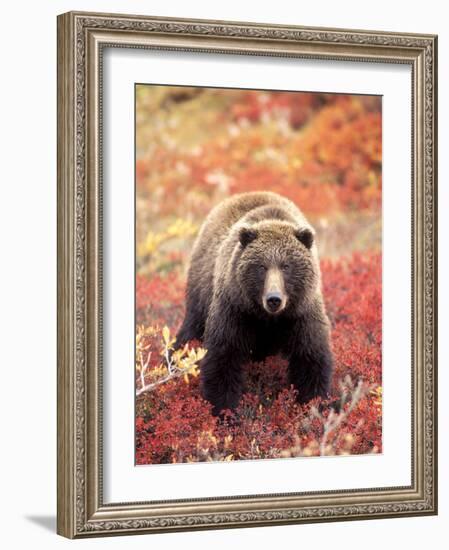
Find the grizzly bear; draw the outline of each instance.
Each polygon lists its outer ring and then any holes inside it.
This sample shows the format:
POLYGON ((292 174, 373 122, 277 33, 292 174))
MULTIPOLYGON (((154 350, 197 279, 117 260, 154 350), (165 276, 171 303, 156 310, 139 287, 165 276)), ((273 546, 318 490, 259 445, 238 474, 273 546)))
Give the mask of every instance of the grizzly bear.
POLYGON ((207 353, 200 366, 201 393, 212 405, 213 415, 219 415, 223 409, 235 409, 242 394, 242 365, 251 361, 259 361, 270 355, 282 354, 288 361, 288 381, 296 388, 298 402, 305 403, 317 396, 327 397, 331 378, 333 359, 330 347, 330 324, 325 311, 321 290, 321 276, 313 229, 302 213, 290 200, 271 192, 249 192, 232 196, 221 203, 210 212, 202 226, 193 248, 187 281, 185 318, 177 336, 176 347, 194 339, 202 340, 207 353))

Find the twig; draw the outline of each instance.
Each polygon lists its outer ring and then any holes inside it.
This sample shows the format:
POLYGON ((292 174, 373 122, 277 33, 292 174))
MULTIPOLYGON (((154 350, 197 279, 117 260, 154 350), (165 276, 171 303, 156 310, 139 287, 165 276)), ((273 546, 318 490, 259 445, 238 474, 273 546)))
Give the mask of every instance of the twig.
POLYGON ((162 337, 163 349, 160 353, 164 359, 164 365, 159 366, 165 368, 167 373, 156 381, 146 384, 145 379, 150 363, 152 352, 148 352, 145 362, 143 352, 149 349, 150 345, 143 346, 140 339, 138 340, 139 352, 139 362, 138 366, 140 373, 140 388, 136 390, 136 397, 145 392, 150 391, 169 380, 184 376, 188 379, 188 375, 197 376, 198 363, 204 356, 207 351, 202 348, 198 348, 194 350, 189 350, 186 344, 183 349, 174 352, 173 344, 175 340, 171 340, 168 327, 164 327, 162 337))
POLYGON ((341 424, 349 415, 365 393, 363 390, 363 383, 360 379, 355 390, 352 394, 351 400, 348 409, 337 414, 336 415, 332 408, 324 425, 323 435, 320 444, 320 456, 326 455, 326 449, 328 437, 331 432, 338 428, 341 424))
POLYGON ((179 372, 174 374, 170 373, 156 381, 156 382, 145 385, 141 388, 136 391, 136 396, 138 396, 147 391, 151 391, 152 390, 161 384, 162 384, 172 379, 178 378, 180 376, 186 374, 182 372, 179 372))

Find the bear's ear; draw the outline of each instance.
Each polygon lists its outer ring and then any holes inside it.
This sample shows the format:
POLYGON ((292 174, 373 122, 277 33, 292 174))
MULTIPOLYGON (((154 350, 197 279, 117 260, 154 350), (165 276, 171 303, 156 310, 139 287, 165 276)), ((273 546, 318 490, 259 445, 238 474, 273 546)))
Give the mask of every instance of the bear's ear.
POLYGON ((257 238, 258 235, 257 230, 247 227, 242 227, 239 232, 239 240, 242 246, 245 247, 257 238))
POLYGON ((314 236, 312 231, 308 228, 303 228, 295 230, 295 235, 298 240, 308 249, 312 247, 314 240, 314 236))

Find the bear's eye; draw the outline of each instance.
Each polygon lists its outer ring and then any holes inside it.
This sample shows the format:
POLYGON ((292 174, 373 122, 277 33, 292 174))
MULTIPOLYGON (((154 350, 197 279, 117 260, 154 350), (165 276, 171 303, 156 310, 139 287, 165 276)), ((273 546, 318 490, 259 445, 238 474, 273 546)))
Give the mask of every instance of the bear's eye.
POLYGON ((290 269, 290 265, 288 264, 282 264, 281 266, 281 270, 284 271, 288 271, 290 269))
POLYGON ((267 270, 266 266, 265 266, 261 264, 258 267, 259 272, 263 273, 267 271, 267 270))

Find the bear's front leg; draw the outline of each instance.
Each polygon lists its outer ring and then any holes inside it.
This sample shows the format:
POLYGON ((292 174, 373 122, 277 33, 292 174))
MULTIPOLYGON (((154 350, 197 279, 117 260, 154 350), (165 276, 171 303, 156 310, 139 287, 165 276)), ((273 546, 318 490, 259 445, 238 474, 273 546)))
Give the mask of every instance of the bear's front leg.
POLYGON ((289 383, 293 384, 298 393, 297 398, 299 403, 304 404, 316 397, 328 398, 329 396, 333 367, 333 358, 330 346, 330 338, 327 319, 303 320, 296 325, 290 341, 289 366, 288 372, 289 376, 289 383))
POLYGON ((221 308, 214 305, 212 314, 207 320, 205 333, 204 344, 207 354, 201 363, 200 374, 201 385, 203 397, 211 403, 213 407, 212 411, 215 416, 219 415, 223 409, 236 409, 241 396, 243 383, 242 365, 250 360, 251 338, 236 315, 232 313, 226 308, 221 308))
POLYGON ((231 347, 223 347, 218 351, 209 348, 206 356, 202 361, 200 374, 202 393, 204 398, 212 404, 212 412, 214 416, 218 416, 224 408, 232 410, 236 408, 242 394, 243 377, 242 376, 242 364, 244 361, 241 355, 236 353, 231 347))
POLYGON ((176 336, 175 349, 181 348, 188 342, 195 339, 202 340, 204 333, 206 317, 202 303, 201 297, 197 289, 188 284, 185 316, 182 324, 176 336))

